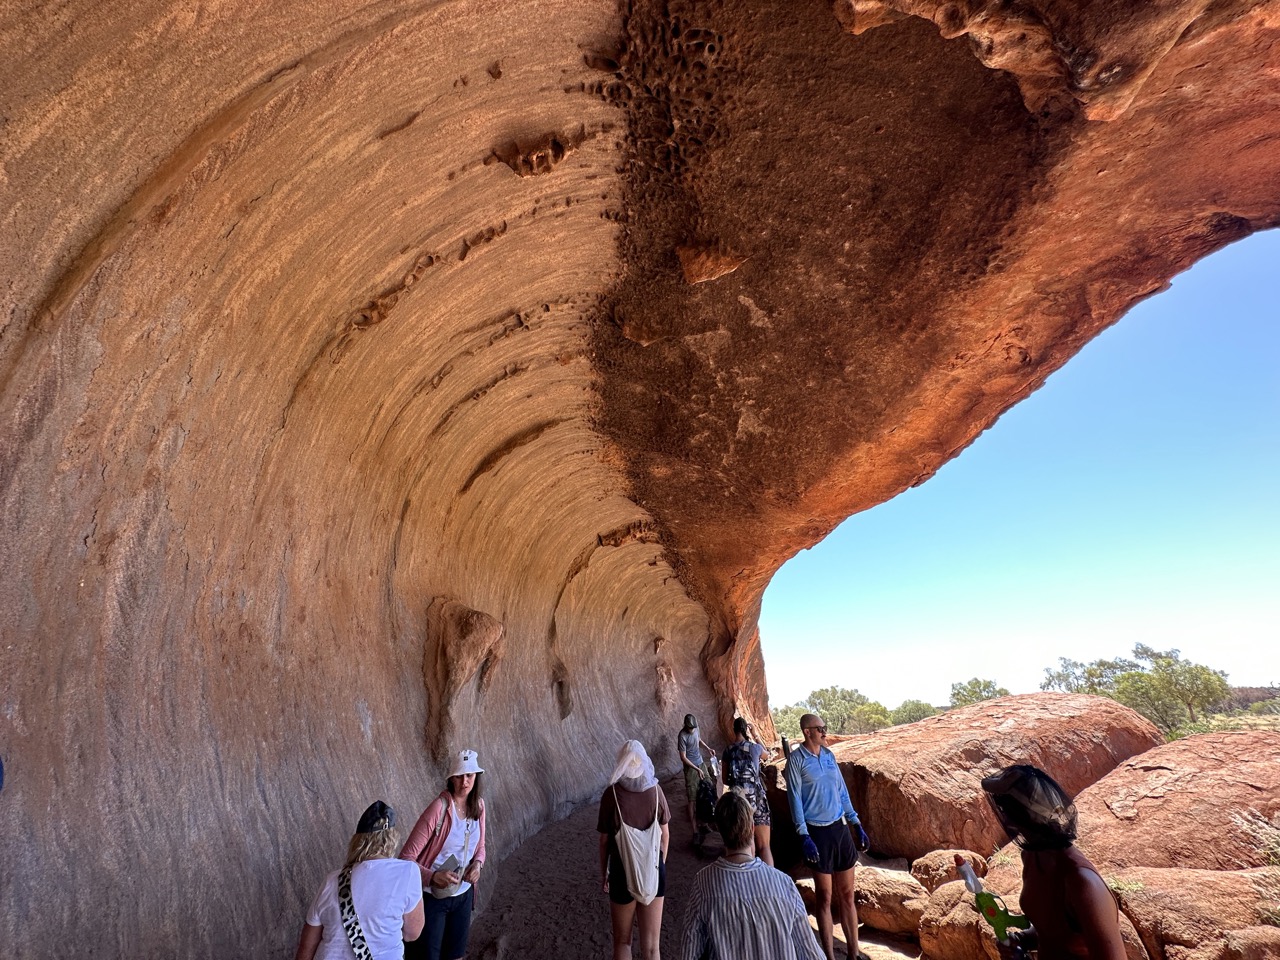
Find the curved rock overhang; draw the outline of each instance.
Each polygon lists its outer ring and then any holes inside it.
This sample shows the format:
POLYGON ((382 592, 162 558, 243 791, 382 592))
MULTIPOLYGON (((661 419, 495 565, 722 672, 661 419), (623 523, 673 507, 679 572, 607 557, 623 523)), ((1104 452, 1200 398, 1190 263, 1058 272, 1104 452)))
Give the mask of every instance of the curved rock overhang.
POLYGON ((598 787, 622 738, 640 737, 667 768, 681 714, 768 716, 755 618, 771 573, 846 517, 926 479, 1126 309, 1205 253, 1280 220, 1280 3, 1194 1, 1147 4, 828 2, 494 2, 183 6, 9 3, 0 40, 4 309, 0 314, 0 545, 6 831, 0 837, 0 931, 14 956, 41 956, 44 929, 118 955, 239 955, 286 948, 298 915, 367 801, 381 795, 411 818, 437 789, 451 749, 478 745, 490 770, 494 856, 598 787))

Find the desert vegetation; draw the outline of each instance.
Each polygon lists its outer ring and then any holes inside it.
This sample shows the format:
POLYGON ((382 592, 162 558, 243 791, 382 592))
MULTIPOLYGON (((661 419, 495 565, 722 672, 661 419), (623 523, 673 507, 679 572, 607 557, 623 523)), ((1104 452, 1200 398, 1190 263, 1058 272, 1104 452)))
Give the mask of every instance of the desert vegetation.
MULTIPOLYGON (((1129 658, 1101 659, 1086 663, 1060 657, 1057 668, 1046 668, 1041 690, 1106 696, 1129 707, 1151 720, 1170 741, 1195 733, 1248 728, 1280 728, 1280 686, 1230 686, 1225 672, 1185 659, 1177 648, 1163 651, 1138 643, 1129 658)), ((952 684, 949 705, 937 706, 918 700, 907 700, 892 710, 856 690, 835 685, 816 690, 799 702, 770 710, 776 727, 781 736, 799 738, 799 717, 808 712, 820 714, 833 734, 860 734, 923 719, 947 710, 1009 695, 1010 691, 991 679, 976 678, 952 684)))

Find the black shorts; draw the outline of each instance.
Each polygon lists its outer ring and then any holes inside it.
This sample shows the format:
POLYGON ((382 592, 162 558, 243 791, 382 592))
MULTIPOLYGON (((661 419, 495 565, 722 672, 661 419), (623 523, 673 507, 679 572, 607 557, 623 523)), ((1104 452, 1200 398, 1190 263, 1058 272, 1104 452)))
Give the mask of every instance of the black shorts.
MULTIPOLYGON (((625 870, 619 858, 611 855, 609 859, 608 877, 609 881, 609 898, 612 903, 623 905, 633 903, 634 899, 628 889, 625 870)), ((666 862, 660 858, 657 894, 658 899, 665 896, 666 862)))
POLYGON ((808 832, 819 852, 818 864, 810 864, 815 873, 832 874, 852 869, 857 861, 857 852, 850 834, 849 825, 842 821, 825 826, 807 825, 808 832))

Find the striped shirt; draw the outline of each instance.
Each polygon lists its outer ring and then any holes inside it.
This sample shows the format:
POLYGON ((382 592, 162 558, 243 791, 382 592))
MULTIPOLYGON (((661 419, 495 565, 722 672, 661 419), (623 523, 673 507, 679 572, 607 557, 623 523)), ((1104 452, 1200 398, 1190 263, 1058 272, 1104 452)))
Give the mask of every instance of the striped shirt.
POLYGON ((735 864, 721 858, 700 871, 695 879, 684 917, 680 958, 686 960, 825 960, 809 924, 804 905, 791 877, 755 858, 745 864, 735 864))

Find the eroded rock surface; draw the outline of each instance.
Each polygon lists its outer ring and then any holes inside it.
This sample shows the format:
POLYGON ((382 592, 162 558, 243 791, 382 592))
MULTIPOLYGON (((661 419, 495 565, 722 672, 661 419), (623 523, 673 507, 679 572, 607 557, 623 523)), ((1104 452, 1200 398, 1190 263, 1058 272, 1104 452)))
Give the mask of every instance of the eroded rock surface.
POLYGON ((917 937, 921 918, 928 904, 930 894, 909 872, 866 866, 857 868, 855 893, 859 922, 882 932, 913 937, 917 937))
POLYGON ((1229 870, 1280 865, 1280 731, 1243 730, 1196 735, 1171 742, 1122 764, 1077 799, 1080 822, 1080 845, 1091 858, 1117 868, 1133 866, 1215 870, 1229 870))
POLYGON ((954 849, 946 849, 933 851, 915 859, 911 864, 911 875, 930 893, 945 883, 953 882, 961 879, 953 857, 960 855, 972 868, 976 876, 980 878, 985 876, 987 868, 986 858, 971 851, 954 849))
POLYGON ((939 849, 956 848, 991 853, 1007 840, 981 789, 980 779, 1011 763, 1031 763, 1047 770, 1073 795, 1093 783, 1123 761, 1162 742, 1157 729, 1137 713, 1109 699, 1085 695, 1040 693, 989 700, 914 723, 847 740, 834 746, 855 807, 865 822, 877 854, 906 857, 912 860, 939 849))
POLYGON ((739 710, 768 730, 757 620, 761 591, 780 564, 849 516, 924 480, 1128 308, 1202 255, 1279 221, 1278 8, 1269 3, 1020 4, 1017 19, 977 3, 657 0, 539 0, 516 15, 496 1, 194 5, 17 2, 0 9, 0 259, 5 277, 0 310, 0 708, 6 776, 0 874, 0 930, 10 956, 41 956, 40 930, 120 956, 235 956, 286 951, 301 911, 373 793, 412 817, 440 785, 444 752, 477 746, 491 774, 493 858, 600 785, 619 741, 638 735, 667 770, 681 713, 699 713, 709 731, 739 710), (678 250, 705 251, 689 283, 678 250))

